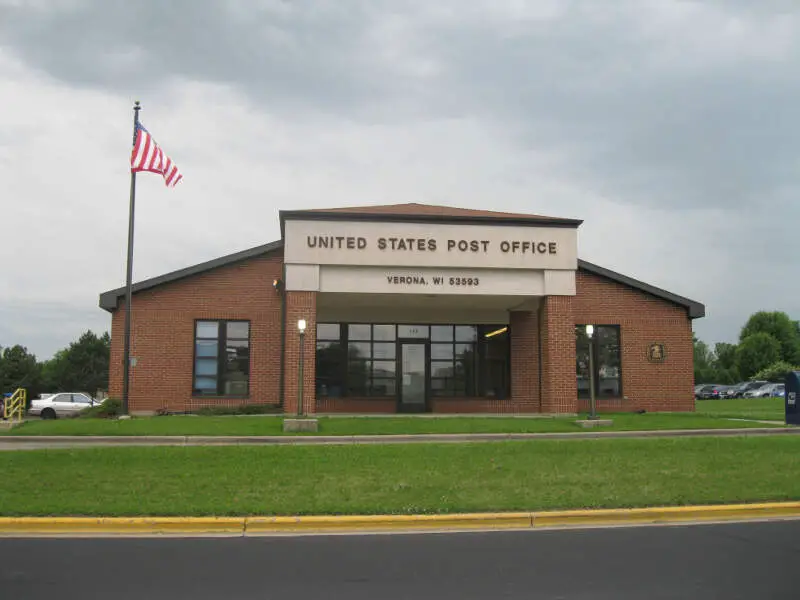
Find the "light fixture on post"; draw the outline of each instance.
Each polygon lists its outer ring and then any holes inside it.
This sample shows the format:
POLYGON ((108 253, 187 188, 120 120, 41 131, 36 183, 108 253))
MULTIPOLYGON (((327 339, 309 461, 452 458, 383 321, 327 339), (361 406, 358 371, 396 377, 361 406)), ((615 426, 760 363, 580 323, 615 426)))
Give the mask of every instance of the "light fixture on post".
POLYGON ((590 409, 588 419, 593 420, 597 419, 596 408, 595 383, 594 366, 594 341, 593 343, 594 325, 588 324, 585 328, 585 332, 589 342, 589 372, 590 394, 590 409))
POLYGON ((298 417, 302 416, 303 412, 303 381, 304 359, 304 344, 305 332, 307 324, 305 319, 299 319, 297 324, 299 335, 299 350, 298 385, 297 412, 298 417))

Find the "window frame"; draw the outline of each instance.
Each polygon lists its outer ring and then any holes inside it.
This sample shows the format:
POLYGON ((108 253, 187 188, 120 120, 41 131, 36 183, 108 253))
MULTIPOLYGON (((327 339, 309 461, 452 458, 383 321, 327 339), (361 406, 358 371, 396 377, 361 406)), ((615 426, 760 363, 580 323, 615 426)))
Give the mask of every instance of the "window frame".
POLYGON ((431 324, 429 364, 429 373, 430 393, 432 398, 482 398, 486 396, 482 389, 480 371, 481 361, 479 357, 481 342, 480 331, 482 326, 475 324, 431 324), (458 366, 461 362, 457 350, 458 346, 468 346, 472 353, 472 381, 465 376, 461 378, 459 374, 458 366), (472 327, 475 337, 470 341, 459 340, 457 333, 458 327, 472 327), (450 329, 450 334, 447 340, 434 340, 433 327, 450 329), (436 365, 450 365, 452 369, 451 376, 434 376, 436 365), (434 348, 443 348, 447 346, 450 350, 450 358, 436 358, 434 348), (444 382, 443 387, 437 389, 433 382, 444 382), (459 383, 464 382, 463 390, 459 383))
POLYGON ((342 391, 337 395, 323 395, 319 393, 321 383, 317 374, 315 378, 315 389, 320 396, 333 399, 356 398, 394 398, 399 394, 400 371, 402 367, 400 349, 403 342, 425 343, 428 348, 427 357, 427 383, 430 396, 437 399, 462 398, 470 400, 482 400, 503 401, 511 399, 511 344, 510 331, 506 334, 503 357, 489 357, 490 340, 484 335, 500 327, 510 328, 508 324, 444 323, 424 324, 428 335, 408 338, 400 335, 401 328, 416 325, 420 323, 395 323, 333 322, 317 322, 317 327, 338 326, 338 338, 317 335, 315 357, 320 343, 339 344, 340 357, 338 372, 325 376, 325 385, 342 391), (446 363, 452 365, 454 374, 461 363, 455 350, 461 345, 469 345, 473 351, 472 377, 470 381, 463 380, 465 384, 463 391, 456 389, 448 393, 436 393, 433 388, 434 380, 445 380, 453 378, 433 376, 434 366, 446 363), (391 377, 374 377, 374 366, 376 362, 395 362, 394 395, 374 395, 375 382, 392 381, 391 377), (350 364, 356 360, 369 363, 369 377, 363 394, 351 392, 350 364), (370 357, 350 360, 349 346, 350 342, 369 344, 370 357), (370 325, 370 339, 350 340, 350 328, 354 325, 370 325), (394 359, 378 358, 374 356, 375 344, 391 344, 395 346, 394 359), (496 393, 489 394, 490 370, 501 364, 503 383, 490 389, 496 393), (438 345, 451 346, 453 355, 451 359, 435 359, 433 347, 438 345), (448 327, 451 331, 451 341, 434 341, 433 327, 448 327), (394 339, 375 338, 375 326, 394 326, 394 339), (473 341, 465 341, 457 336, 458 327, 473 327, 474 335, 473 341))
POLYGON ((382 323, 348 322, 341 324, 340 335, 344 337, 340 339, 345 355, 343 363, 344 372, 343 387, 344 397, 359 398, 396 398, 398 391, 398 370, 399 366, 398 353, 398 324, 382 323), (355 391, 351 392, 351 363, 368 364, 366 382, 366 387, 363 394, 355 391), (384 363, 389 362, 394 363, 394 372, 392 376, 375 377, 374 362, 384 363), (365 344, 369 346, 369 356, 365 358, 351 358, 349 349, 351 344, 365 344), (388 340, 381 338, 376 339, 375 332, 375 327, 382 325, 392 325, 394 329, 394 339, 388 340), (375 357, 375 344, 384 345, 392 345, 394 349, 393 358, 375 357), (369 339, 358 337, 351 340, 350 331, 351 326, 365 326, 369 328, 369 339), (376 382, 393 382, 392 388, 395 391, 391 394, 375 394, 376 382))
MULTIPOLYGON (((608 400, 618 400, 624 398, 623 377, 624 370, 623 365, 623 352, 622 329, 620 324, 608 323, 593 324, 594 328, 593 338, 596 341, 590 345, 594 370, 595 398, 598 402, 608 400), (618 390, 616 395, 600 395, 600 356, 599 358, 600 347, 596 342, 600 329, 611 329, 616 330, 617 334, 616 336, 618 349, 618 390)), ((584 337, 586 324, 575 324, 575 336, 576 346, 575 353, 576 367, 577 367, 578 355, 579 330, 583 332, 584 337)), ((586 395, 581 395, 580 388, 576 392, 577 398, 581 400, 588 400, 591 396, 591 389, 588 390, 586 395)), ((576 369, 576 383, 577 381, 577 368, 576 369)), ((589 374, 591 380, 592 373, 589 374)))
MULTIPOLYGON (((199 399, 218 399, 222 398, 243 399, 249 399, 251 390, 252 354, 252 320, 236 318, 230 319, 196 318, 193 322, 193 353, 192 366, 191 397, 199 399), (246 337, 248 351, 247 362, 247 392, 243 394, 224 394, 224 387, 226 380, 227 351, 226 350, 228 340, 227 327, 228 323, 246 323, 248 327, 247 338, 246 337), (196 385, 197 371, 197 340, 212 340, 213 338, 203 337, 199 338, 197 334, 197 325, 201 322, 212 322, 217 323, 217 338, 216 373, 214 377, 216 381, 216 392, 204 394, 196 385)), ((231 340, 241 342, 246 338, 232 337, 231 340)), ((211 378, 210 375, 201 374, 200 376, 211 378)), ((210 359, 212 357, 199 357, 210 359)))

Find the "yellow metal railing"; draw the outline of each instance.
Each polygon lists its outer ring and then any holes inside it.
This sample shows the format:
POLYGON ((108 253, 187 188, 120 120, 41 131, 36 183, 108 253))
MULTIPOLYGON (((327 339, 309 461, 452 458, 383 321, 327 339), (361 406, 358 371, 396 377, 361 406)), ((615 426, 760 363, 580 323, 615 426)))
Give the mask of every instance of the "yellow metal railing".
POLYGON ((19 423, 22 421, 27 403, 27 391, 22 388, 18 388, 12 395, 10 398, 6 398, 3 407, 3 414, 4 418, 13 422, 15 421, 19 423))

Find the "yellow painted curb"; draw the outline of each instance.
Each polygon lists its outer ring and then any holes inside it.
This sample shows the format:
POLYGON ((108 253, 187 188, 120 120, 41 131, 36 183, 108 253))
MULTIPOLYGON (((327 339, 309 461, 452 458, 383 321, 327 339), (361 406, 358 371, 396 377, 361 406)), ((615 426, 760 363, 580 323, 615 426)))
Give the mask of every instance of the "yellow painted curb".
POLYGON ((782 518, 800 518, 800 502, 778 503, 584 510, 502 513, 482 513, 439 515, 292 516, 216 517, 0 517, 0 536, 29 535, 206 535, 221 534, 243 536, 276 533, 303 533, 444 530, 495 530, 534 529, 722 521, 729 520, 758 520, 782 518))
POLYGON ((436 515, 385 515, 363 516, 318 516, 296 517, 251 517, 246 520, 246 534, 278 532, 297 532, 308 531, 313 532, 415 530, 450 529, 519 529, 532 527, 531 512, 521 513, 491 513, 436 515))
POLYGON ((724 505, 666 507, 556 511, 533 513, 533 528, 587 526, 599 526, 688 522, 732 520, 750 520, 772 518, 800 517, 800 502, 789 502, 785 503, 771 503, 724 505))
POLYGON ((239 517, 169 517, 119 518, 63 517, 0 517, 0 535, 17 534, 50 534, 73 535, 114 534, 189 534, 193 533, 224 534, 243 534, 245 518, 239 517))

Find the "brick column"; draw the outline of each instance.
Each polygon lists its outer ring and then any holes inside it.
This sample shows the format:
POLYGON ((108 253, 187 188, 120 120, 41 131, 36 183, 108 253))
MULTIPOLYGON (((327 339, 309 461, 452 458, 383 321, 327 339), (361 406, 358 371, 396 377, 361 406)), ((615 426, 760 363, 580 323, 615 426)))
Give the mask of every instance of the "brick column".
POLYGON ((300 341, 297 325, 298 319, 305 319, 307 323, 304 344, 303 390, 303 400, 304 414, 316 413, 315 378, 316 334, 316 292, 297 292, 287 291, 286 296, 286 344, 284 394, 284 411, 288 414, 296 414, 298 394, 298 378, 300 351, 299 347, 300 341))
POLYGON ((576 344, 574 328, 573 296, 548 296, 543 299, 542 311, 543 387, 541 409, 543 413, 574 413, 578 412, 576 372, 576 344))
POLYGON ((539 396, 539 387, 538 326, 537 313, 533 311, 515 311, 510 313, 509 329, 510 333, 511 377, 511 398, 513 405, 513 412, 526 413, 541 412, 541 402, 539 396))

